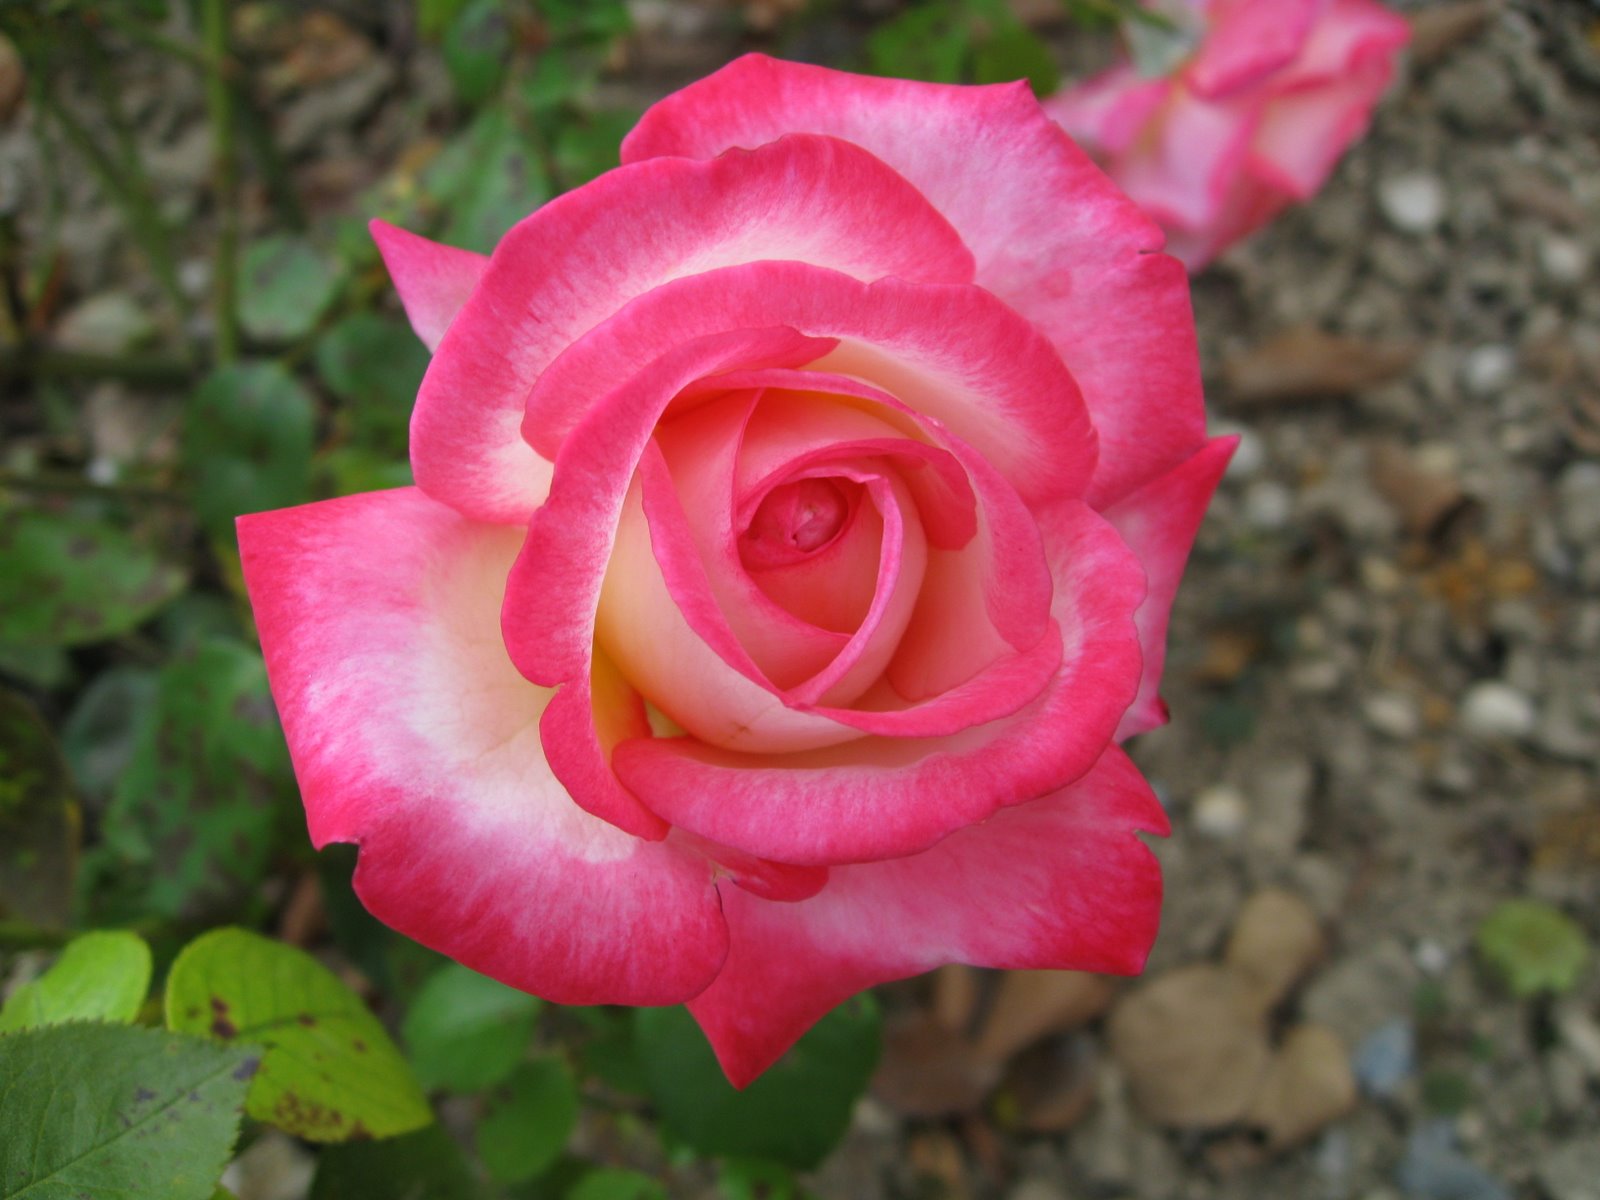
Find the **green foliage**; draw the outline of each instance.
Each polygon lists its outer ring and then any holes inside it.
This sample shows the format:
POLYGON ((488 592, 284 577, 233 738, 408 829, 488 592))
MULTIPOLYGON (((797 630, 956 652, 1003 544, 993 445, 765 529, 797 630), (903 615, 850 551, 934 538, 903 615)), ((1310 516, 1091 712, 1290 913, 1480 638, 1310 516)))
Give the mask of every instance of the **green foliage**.
POLYGON ((1488 968, 1518 997, 1530 997, 1543 993, 1564 994, 1579 985, 1589 960, 1589 944, 1582 928, 1561 911, 1540 901, 1516 899, 1501 903, 1479 927, 1476 937, 1477 948, 1488 968))
POLYGON ((497 88, 505 72, 512 48, 509 23, 503 0, 469 0, 443 27, 442 51, 445 64, 460 100, 466 105, 476 105, 487 99, 497 88))
POLYGON ((781 1060, 741 1093, 728 1085, 703 1034, 683 1007, 637 1010, 634 1026, 651 1093, 668 1132, 703 1154, 767 1159, 801 1168, 815 1166, 839 1140, 875 1066, 879 1047, 879 1015, 868 997, 860 997, 836 1009, 809 1031, 781 1060))
POLYGON ((511 114, 498 107, 487 108, 440 152, 424 176, 424 186, 450 214, 441 236, 449 244, 483 252, 490 251, 510 227, 552 196, 552 184, 536 143, 520 127, 511 114))
POLYGON ((0 688, 0 914, 47 926, 63 926, 69 917, 80 835, 80 816, 70 779, 53 735, 32 704, 19 695, 0 688))
POLYGON ((195 511, 210 534, 231 546, 235 519, 238 515, 289 506, 308 499, 315 430, 315 413, 311 397, 294 376, 278 363, 258 362, 220 368, 199 385, 190 399, 183 446, 184 463, 192 484, 195 511))
POLYGON ((240 265, 238 312, 241 325, 250 336, 265 342, 286 342, 308 333, 335 297, 340 281, 334 258, 301 236, 282 234, 259 239, 247 248, 240 265))
POLYGON ((101 641, 134 629, 175 597, 186 585, 185 573, 130 537, 129 532, 108 523, 66 512, 0 511, 0 643, 71 646, 101 641))
POLYGON ((404 322, 369 312, 355 312, 339 321, 317 340, 314 362, 323 381, 342 403, 338 416, 345 425, 348 439, 357 445, 401 456, 404 452, 411 409, 430 358, 425 347, 404 322))
POLYGON ((0 1033, 77 1021, 131 1022, 137 1014, 149 988, 152 960, 148 946, 137 935, 126 932, 90 932, 71 941, 54 964, 43 976, 17 989, 0 1010, 0 1033))
POLYGON ((328 1146, 322 1151, 310 1194, 310 1200, 481 1200, 484 1195, 458 1145, 440 1125, 433 1125, 414 1133, 387 1139, 328 1146))
POLYGON ((428 979, 408 1010, 401 1030, 417 1076, 425 1089, 442 1088, 463 1092, 481 1089, 504 1081, 516 1067, 525 1052, 542 1001, 456 964, 449 964, 428 979))
POLYGON ((605 1168, 586 1173, 567 1194, 566 1200, 666 1200, 667 1192, 657 1181, 637 1171, 614 1168, 605 1168))
POLYGON ((1016 18, 1004 0, 925 0, 875 28, 868 38, 867 53, 869 69, 877 74, 947 83, 967 82, 994 83, 1027 79, 1039 95, 1047 95, 1060 85, 1059 71, 1049 46, 1016 18))
POLYGON ((103 827, 104 844, 93 860, 102 903, 113 913, 153 913, 172 918, 201 916, 243 896, 261 880, 271 860, 294 799, 292 774, 259 654, 231 640, 209 639, 169 661, 160 673, 154 704, 145 711, 130 764, 118 782, 103 827))
POLYGON ((159 677, 155 671, 136 667, 118 667, 100 674, 82 693, 62 728, 62 748, 81 792, 103 805, 113 794, 117 781, 124 775, 135 754, 147 714, 156 701, 159 691, 159 677))
POLYGON ((477 1151, 491 1175, 500 1182, 515 1183, 535 1178, 549 1168, 561 1154, 578 1118, 579 1100, 575 1082, 565 1063, 549 1057, 520 1065, 512 1076, 490 1094, 488 1105, 477 1129, 477 1151))
POLYGON ((412 1074, 379 1021, 355 993, 308 954, 241 929, 229 928, 208 932, 189 945, 173 964, 166 986, 167 1025, 176 1030, 206 1034, 224 1041, 250 1041, 265 1047, 261 1066, 251 1086, 246 1107, 248 1114, 310 1141, 333 1142, 406 1133, 428 1124, 433 1117, 412 1074))
POLYGON ((33 1200, 73 1200, 77 1197, 117 1196, 133 1200, 206 1200, 212 1196, 237 1134, 241 1106, 258 1058, 249 1045, 218 1046, 196 1038, 135 1027, 78 1023, 5 1034, 0 1043, 0 1197, 33 1200))

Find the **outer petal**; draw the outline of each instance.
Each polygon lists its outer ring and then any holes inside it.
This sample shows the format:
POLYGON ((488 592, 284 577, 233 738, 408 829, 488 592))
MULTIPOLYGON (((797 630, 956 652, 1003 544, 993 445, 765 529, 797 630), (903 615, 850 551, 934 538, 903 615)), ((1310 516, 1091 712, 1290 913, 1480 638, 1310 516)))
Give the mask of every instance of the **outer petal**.
POLYGON ((1123 62, 1090 79, 1068 87, 1043 102, 1044 111, 1071 136, 1099 158, 1121 155, 1157 113, 1172 91, 1173 81, 1164 78, 1145 79, 1130 65, 1123 62))
POLYGON ((519 676, 499 639, 499 599, 520 538, 517 531, 475 524, 410 488, 245 517, 239 523, 244 572, 315 845, 351 840, 362 847, 354 885, 369 910, 396 929, 498 979, 562 1003, 668 1004, 694 995, 716 974, 726 952, 727 934, 706 860, 673 844, 642 842, 577 809, 544 762, 537 725, 550 694, 519 676))
POLYGON ((1161 902, 1160 868, 1135 831, 1166 833, 1167 820, 1142 777, 1119 750, 1109 749, 1091 773, 1069 789, 998 813, 985 823, 960 830, 922 854, 885 862, 834 868, 827 887, 811 900, 781 906, 730 892, 725 905, 733 941, 726 967, 709 988, 689 1004, 734 1086, 744 1086, 772 1064, 806 1029, 835 1005, 866 987, 954 962, 1015 969, 1058 968, 1133 974, 1141 969, 1156 932, 1161 902))
POLYGON ((549 476, 539 457, 549 460, 582 408, 557 428, 536 423, 527 430, 537 455, 518 434, 529 390, 555 357, 629 301, 673 279, 728 265, 774 258, 816 263, 867 281, 890 275, 937 282, 968 282, 972 277, 972 257, 953 230, 906 181, 858 147, 816 136, 796 136, 748 154, 728 155, 714 162, 658 161, 615 170, 549 203, 513 228, 497 247, 482 284, 452 328, 424 379, 412 424, 412 463, 420 487, 468 515, 496 521, 524 521, 543 498, 549 476))
POLYGON ((954 226, 977 259, 978 282, 1044 329, 1081 387, 1103 447, 1090 500, 1106 504, 1194 452, 1204 438, 1197 349, 1185 271, 1161 254, 1162 234, 1042 111, 1026 84, 961 87, 872 78, 749 55, 656 104, 622 143, 625 164, 667 154, 709 158, 733 146, 758 147, 796 129, 829 134, 861 145, 909 179, 954 226))
POLYGON ((433 242, 380 220, 371 221, 369 227, 415 332, 431 352, 435 350, 454 318, 475 289, 490 261, 487 256, 433 242))
POLYGON ((1203 232, 1215 228, 1223 218, 1232 189, 1242 177, 1265 99, 1213 101, 1193 93, 1180 91, 1156 129, 1133 151, 1114 165, 1117 180, 1148 213, 1170 228, 1203 232))
POLYGON ((1158 693, 1165 658, 1167 625, 1187 558, 1213 493, 1238 442, 1236 437, 1215 438, 1187 461, 1123 500, 1104 514, 1140 559, 1148 578, 1148 592, 1136 615, 1144 664, 1138 695, 1117 730, 1118 741, 1164 724, 1168 715, 1158 693))
POLYGON ((1298 58, 1313 26, 1326 7, 1328 0, 1239 0, 1228 7, 1212 27, 1186 73, 1187 84, 1206 97, 1219 98, 1261 84, 1298 58))
POLYGON ((1054 615, 1063 640, 1062 670, 1044 693, 1014 715, 946 737, 926 739, 873 737, 830 748, 782 757, 742 755, 686 738, 633 739, 618 744, 612 761, 621 780, 672 824, 757 856, 792 863, 826 865, 913 855, 964 826, 983 820, 1002 807, 1030 800, 1078 779, 1098 759, 1135 692, 1140 660, 1133 614, 1144 594, 1143 575, 1129 551, 1102 519, 1077 502, 1065 502, 1040 516, 1057 583, 1054 615))

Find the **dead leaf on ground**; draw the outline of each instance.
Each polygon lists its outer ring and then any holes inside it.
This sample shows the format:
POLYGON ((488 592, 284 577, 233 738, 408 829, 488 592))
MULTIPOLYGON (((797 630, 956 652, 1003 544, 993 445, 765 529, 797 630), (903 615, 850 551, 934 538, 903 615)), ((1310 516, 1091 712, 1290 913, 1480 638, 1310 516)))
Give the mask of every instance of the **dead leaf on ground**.
POLYGON ((977 1054, 971 1042, 928 1013, 914 1013, 891 1023, 885 1028, 881 1058, 872 1083, 873 1092, 885 1103, 904 1115, 924 1117, 948 1116, 978 1110, 1000 1079, 1003 1064, 977 1054))
POLYGON ((1281 1150, 1302 1142, 1351 1110, 1357 1101, 1357 1086, 1346 1047, 1338 1035, 1324 1026, 1308 1024, 1295 1027, 1286 1036, 1245 1118, 1247 1123, 1266 1132, 1268 1147, 1281 1150))
POLYGON ((1407 372, 1416 359, 1420 349, 1411 343, 1379 342, 1331 334, 1309 326, 1297 326, 1231 357, 1223 364, 1221 393, 1233 409, 1242 410, 1345 396, 1394 380, 1407 372))
POLYGON ((1243 1115, 1255 1097, 1273 1060, 1258 1006, 1249 987, 1230 969, 1210 964, 1197 964, 1174 969, 1135 988, 1113 1010, 1108 1027, 1110 1050, 1127 1075, 1135 1103, 1145 1116, 1162 1125, 1203 1130, 1228 1125, 1243 1115))
POLYGON ((1431 65, 1457 46, 1482 32, 1494 15, 1497 5, 1490 0, 1460 0, 1423 9, 1411 18, 1412 34, 1410 48, 1413 59, 1420 65, 1431 65))
POLYGON ((1263 1016, 1278 1004, 1323 954, 1326 942, 1316 914, 1303 898, 1281 889, 1271 888, 1258 892, 1245 903, 1235 923, 1224 954, 1225 963, 1237 973, 1256 1012, 1263 1016))
POLYGON ((1407 531, 1414 536, 1428 537, 1440 532, 1471 503, 1471 499, 1455 477, 1423 466, 1407 449, 1393 442, 1383 442, 1374 447, 1371 456, 1371 478, 1378 490, 1394 507, 1407 531))
POLYGON ((1046 1036, 1069 1031, 1099 1016, 1108 1006, 1114 993, 1114 984, 1105 977, 1083 972, 1038 970, 1030 971, 1016 970, 1001 974, 995 996, 976 1040, 979 1056, 1003 1064, 1019 1051, 1046 1036))
POLYGON ((1097 1039, 1081 1031, 1068 1037, 1053 1040, 1017 1060, 1007 1088, 1016 1107, 1017 1124, 1033 1133, 1058 1133, 1077 1125, 1089 1112, 1097 1095, 1099 1055, 1097 1039))

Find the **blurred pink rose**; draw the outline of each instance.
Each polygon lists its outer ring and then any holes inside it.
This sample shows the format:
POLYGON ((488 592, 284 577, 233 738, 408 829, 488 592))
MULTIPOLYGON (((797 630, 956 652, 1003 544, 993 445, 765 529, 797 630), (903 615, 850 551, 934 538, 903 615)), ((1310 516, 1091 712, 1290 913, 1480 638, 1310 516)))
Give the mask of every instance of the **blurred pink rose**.
POLYGON ((734 1082, 749 1082, 829 1008, 862 988, 950 962, 1137 972, 1157 928, 1160 873, 1136 831, 1165 831, 1163 811, 1116 742, 1165 719, 1157 692, 1169 609, 1190 545, 1231 446, 1205 437, 1195 339, 1183 267, 1155 250, 1162 236, 1044 114, 1025 85, 965 88, 866 78, 749 56, 656 105, 623 143, 623 166, 531 214, 485 259, 376 223, 374 230, 416 331, 435 351, 410 427, 416 485, 240 519, 244 570, 315 843, 358 842, 357 892, 377 917, 478 970, 561 1003, 690 1004, 734 1082))
POLYGON ((1187 29, 1194 48, 1166 72, 1152 78, 1127 61, 1046 101, 1045 108, 1169 234, 1167 249, 1196 271, 1231 244, 1256 230, 1292 202, 1309 199, 1325 182, 1341 155, 1366 129, 1372 111, 1392 77, 1396 58, 1409 39, 1409 24, 1374 0, 1180 0, 1156 7, 1172 16, 1180 40, 1187 29))

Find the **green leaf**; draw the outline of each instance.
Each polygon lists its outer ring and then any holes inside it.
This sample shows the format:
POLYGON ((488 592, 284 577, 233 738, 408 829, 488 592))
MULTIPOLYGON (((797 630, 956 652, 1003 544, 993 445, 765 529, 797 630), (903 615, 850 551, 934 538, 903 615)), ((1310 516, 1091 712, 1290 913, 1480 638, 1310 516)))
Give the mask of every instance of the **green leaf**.
POLYGON ((648 1176, 636 1171, 617 1168, 605 1168, 586 1173, 567 1194, 567 1200, 666 1200, 667 1193, 660 1183, 648 1176))
POLYGON ((494 1089, 476 1133, 478 1154, 491 1175, 503 1184, 531 1180, 552 1166, 561 1154, 578 1118, 579 1098, 571 1073, 563 1062, 548 1057, 519 1066, 507 1082, 494 1089))
POLYGON ((421 380, 429 361, 428 351, 405 324, 370 312, 356 312, 340 321, 318 340, 314 357, 321 378, 343 403, 336 415, 349 424, 349 435, 355 443, 404 455, 410 416, 421 380))
POLYGON ((805 1169, 821 1161, 845 1132, 854 1103, 864 1091, 878 1056, 879 1022, 875 1005, 865 995, 845 1004, 821 1020, 774 1066, 741 1093, 728 1084, 709 1046, 692 1017, 682 1007, 641 1009, 635 1015, 635 1031, 653 1097, 668 1132, 703 1154, 767 1159, 805 1169))
POLYGON ((981 84, 1027 80, 1037 96, 1048 96, 1060 86, 1060 72, 1050 47, 1032 31, 1020 24, 1010 24, 979 44, 974 51, 973 70, 974 81, 981 84))
POLYGON ((474 106, 488 98, 499 84, 512 51, 509 23, 502 0, 471 0, 445 28, 442 47, 442 56, 458 96, 465 105, 474 106))
POLYGON ((537 152, 524 138, 509 114, 498 107, 489 107, 443 149, 424 174, 423 186, 450 215, 442 240, 462 248, 489 252, 510 227, 544 202, 551 194, 551 183, 537 152))
POLYGON ((10 643, 70 646, 105 640, 136 628, 184 589, 185 573, 136 543, 127 532, 112 525, 65 513, 0 511, 0 640, 10 643))
POLYGON ((440 1125, 433 1125, 418 1132, 395 1138, 327 1147, 321 1152, 309 1200, 478 1200, 483 1195, 458 1145, 440 1125))
POLYGON ((908 9, 895 18, 877 26, 867 39, 869 68, 875 74, 934 82, 954 83, 961 81, 970 41, 967 28, 957 7, 946 0, 939 0, 908 9))
POLYGON ((262 341, 285 342, 310 332, 340 286, 335 260, 300 236, 274 235, 249 244, 241 260, 238 305, 240 324, 251 336, 262 341))
POLYGON ((8 675, 39 690, 56 690, 65 686, 72 678, 72 663, 65 651, 59 646, 39 643, 17 643, 0 641, 0 676, 8 675))
POLYGON ((1502 902, 1479 927, 1476 938, 1479 953, 1490 968, 1519 999, 1545 993, 1559 994, 1572 990, 1580 982, 1588 962, 1589 946, 1583 929, 1558 909, 1536 900, 1516 899, 1502 902))
POLYGON ((753 1159, 736 1159, 722 1162, 718 1177, 718 1191, 725 1200, 793 1200, 799 1191, 791 1170, 784 1165, 753 1159))
POLYGON ((209 1200, 237 1137, 241 1106, 258 1058, 253 1046, 215 1046, 199 1039, 131 1026, 71 1024, 0 1035, 0 1196, 8 1200, 74 1200, 78 1197, 116 1197, 120 1200, 209 1200))
POLYGON ((196 513, 211 535, 232 543, 235 519, 240 515, 293 505, 308 498, 315 429, 315 410, 309 394, 285 368, 275 362, 257 362, 223 367, 206 378, 191 396, 184 433, 183 458, 192 486, 196 513))
POLYGON ((640 114, 636 111, 615 110, 596 113, 585 118, 565 125, 557 136, 554 155, 561 182, 567 188, 578 187, 618 165, 621 140, 637 122, 640 114))
POLYGON ((255 887, 264 876, 294 810, 292 772, 259 653, 231 641, 211 639, 172 660, 162 669, 150 718, 141 730, 131 763, 119 781, 103 825, 104 844, 95 858, 96 873, 115 887, 103 896, 112 917, 151 913, 170 918, 198 918, 239 899, 255 887))
POLYGON ((64 925, 69 918, 82 822, 68 772, 53 735, 31 703, 18 694, 0 688, 0 916, 11 916, 33 924, 54 927, 64 925))
POLYGON ((505 1081, 524 1055, 542 1001, 452 962, 428 979, 407 1013, 401 1030, 419 1080, 426 1089, 443 1088, 464 1093, 505 1081))
POLYGON ((366 1137, 388 1137, 418 1129, 432 1120, 432 1114, 406 1064, 379 1021, 359 997, 315 959, 301 951, 241 929, 225 928, 202 935, 181 952, 169 974, 166 995, 167 1024, 174 1029, 264 1045, 261 1067, 251 1087, 246 1108, 251 1116, 310 1141, 337 1142, 366 1137))
POLYGON ((62 728, 62 747, 75 779, 85 795, 102 803, 110 799, 117 783, 132 762, 143 729, 148 723, 158 695, 159 685, 157 673, 140 667, 117 667, 98 676, 85 688, 62 728))
POLYGON ((69 942, 54 965, 39 978, 17 989, 0 1010, 0 1033, 79 1020, 132 1023, 148 992, 151 970, 151 954, 145 942, 133 933, 117 931, 87 933, 69 942))

